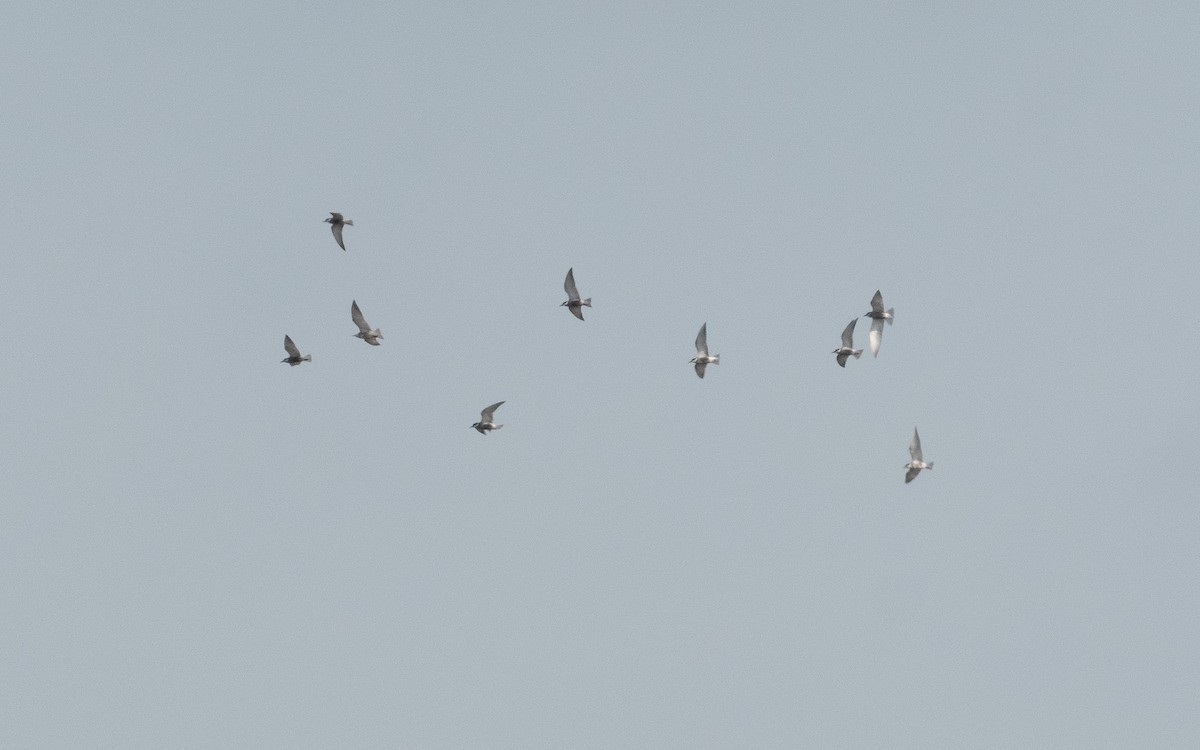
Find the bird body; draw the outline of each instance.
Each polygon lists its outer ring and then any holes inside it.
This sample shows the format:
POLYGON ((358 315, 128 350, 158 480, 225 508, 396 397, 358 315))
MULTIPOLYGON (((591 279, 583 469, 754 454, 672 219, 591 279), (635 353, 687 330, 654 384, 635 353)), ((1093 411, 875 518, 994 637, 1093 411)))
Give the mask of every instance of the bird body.
POLYGON ((850 322, 841 335, 842 346, 834 350, 838 365, 844 368, 848 357, 853 356, 856 360, 862 356, 863 349, 853 349, 853 332, 857 321, 857 317, 850 322))
POLYGON ((581 299, 574 279, 572 267, 568 272, 564 283, 564 287, 569 299, 559 306, 567 306, 570 312, 581 321, 584 320, 582 312, 582 306, 592 307, 591 298, 581 299))
POLYGON ((490 431, 502 428, 504 424, 497 424, 493 422, 494 412, 499 407, 506 402, 502 401, 487 407, 481 411, 481 420, 470 426, 475 429, 481 434, 486 434, 490 431))
POLYGON ((345 220, 342 214, 334 212, 330 212, 331 216, 323 220, 326 223, 330 223, 332 232, 338 245, 344 251, 346 250, 343 240, 343 226, 354 226, 353 220, 345 220))
POLYGON ((909 447, 911 462, 905 465, 907 472, 905 478, 905 483, 909 483, 915 479, 922 469, 933 469, 934 462, 924 462, 919 434, 916 427, 914 427, 914 434, 909 447))
POLYGON ((700 330, 695 342, 697 352, 697 356, 690 361, 694 364, 696 373, 699 378, 703 379, 705 375, 706 364, 719 364, 720 354, 709 356, 706 335, 706 322, 700 330))
POLYGON ((304 362, 310 362, 312 358, 310 354, 302 355, 291 339, 289 335, 285 335, 284 343, 284 347, 289 356, 280 362, 287 363, 293 367, 304 362))
POLYGON ((884 310, 881 291, 877 290, 871 301, 871 310, 863 317, 871 317, 872 321, 869 336, 869 341, 873 356, 877 357, 881 341, 882 334, 885 321, 889 326, 893 324, 894 318, 894 309, 884 310))
POLYGON ((352 320, 359 329, 359 333, 353 335, 361 339, 373 346, 379 346, 379 340, 383 338, 381 331, 377 328, 372 330, 369 325, 365 320, 356 302, 352 300, 352 306, 351 310, 352 320))

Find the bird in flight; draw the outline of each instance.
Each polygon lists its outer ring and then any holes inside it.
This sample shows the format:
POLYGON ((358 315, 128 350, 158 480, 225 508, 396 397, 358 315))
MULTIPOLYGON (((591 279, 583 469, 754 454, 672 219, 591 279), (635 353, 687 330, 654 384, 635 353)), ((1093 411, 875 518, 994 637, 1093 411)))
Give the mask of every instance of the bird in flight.
POLYGON ((496 409, 506 402, 502 401, 491 405, 482 410, 481 415, 481 421, 474 423, 471 427, 475 429, 480 433, 485 435, 490 431, 502 428, 504 424, 497 424, 493 422, 493 416, 496 409))
POLYGON ((905 465, 907 472, 905 478, 905 483, 909 483, 915 479, 922 469, 933 470, 933 462, 924 462, 919 434, 916 427, 914 427, 914 434, 909 446, 909 450, 911 457, 911 462, 905 465))
POLYGON ((356 302, 352 300, 352 306, 351 310, 352 320, 359 329, 359 333, 353 335, 362 339, 372 346, 379 346, 379 339, 383 338, 380 329, 376 328, 373 331, 365 320, 356 302))
POLYGON ((842 346, 832 352, 837 355, 837 363, 844 368, 847 360, 851 355, 856 359, 862 356, 862 349, 853 349, 853 332, 858 318, 852 320, 841 334, 842 346))
POLYGON ((343 226, 353 226, 353 221, 344 219, 342 214, 334 212, 330 212, 332 216, 323 220, 326 223, 330 223, 332 232, 338 245, 344 251, 346 250, 343 240, 343 226))
POLYGON ((560 306, 567 306, 570 312, 581 321, 584 320, 582 312, 582 306, 592 307, 591 298, 581 299, 573 275, 573 267, 568 272, 564 284, 564 288, 569 298, 566 302, 562 302, 560 306))
POLYGON ((720 354, 710 356, 708 350, 706 334, 706 322, 700 330, 695 342, 697 352, 697 356, 690 361, 695 364, 695 371, 699 378, 703 379, 705 375, 706 364, 719 364, 720 354))
POLYGON ((885 311, 881 291, 877 290, 871 301, 871 311, 863 316, 870 317, 872 321, 869 336, 869 341, 873 356, 877 357, 885 321, 889 326, 893 324, 894 318, 894 310, 890 308, 885 311))
POLYGON ((310 354, 301 355, 300 351, 295 345, 288 335, 285 335, 284 344, 285 350, 289 356, 280 362, 287 363, 293 367, 307 361, 310 362, 312 358, 310 354))

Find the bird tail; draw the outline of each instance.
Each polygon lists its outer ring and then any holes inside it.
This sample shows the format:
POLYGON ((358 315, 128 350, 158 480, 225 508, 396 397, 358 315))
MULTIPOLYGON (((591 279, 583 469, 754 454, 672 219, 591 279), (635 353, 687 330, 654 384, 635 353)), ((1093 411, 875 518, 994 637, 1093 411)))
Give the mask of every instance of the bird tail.
POLYGON ((381 331, 381 329, 377 328, 371 332, 374 336, 379 338, 383 338, 381 331))
POLYGON ((714 359, 713 364, 719 364, 720 362, 720 355, 719 354, 715 355, 714 354, 714 359))
POLYGON ((312 362, 312 358, 311 354, 305 354, 302 358, 303 362, 304 361, 312 362))
POLYGON ((894 323, 894 308, 890 308, 886 311, 890 317, 887 320, 887 324, 890 326, 894 323))
POLYGON ((502 428, 505 426, 502 424, 497 424, 492 428, 497 430, 502 428))
POLYGON ((933 462, 929 462, 926 466, 925 468, 929 470, 933 469, 934 464, 933 462))
POLYGON ((344 220, 342 223, 345 225, 353 226, 354 224, 353 220, 344 220))
POLYGON ((857 359, 860 358, 864 350, 860 349, 858 350, 853 350, 852 354, 856 360, 857 359))
POLYGON ((592 307, 592 298, 589 298, 582 300, 580 304, 584 306, 592 307))

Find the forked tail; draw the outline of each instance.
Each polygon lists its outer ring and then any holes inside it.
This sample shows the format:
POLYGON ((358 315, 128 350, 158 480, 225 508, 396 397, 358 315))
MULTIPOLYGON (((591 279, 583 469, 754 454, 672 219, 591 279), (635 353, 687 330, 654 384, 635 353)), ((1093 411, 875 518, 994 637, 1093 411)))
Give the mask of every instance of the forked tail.
POLYGON ((887 324, 890 326, 894 323, 894 308, 890 308, 886 311, 889 316, 887 319, 887 324))
POLYGON ((592 298, 589 298, 582 300, 580 304, 584 306, 592 307, 592 298))

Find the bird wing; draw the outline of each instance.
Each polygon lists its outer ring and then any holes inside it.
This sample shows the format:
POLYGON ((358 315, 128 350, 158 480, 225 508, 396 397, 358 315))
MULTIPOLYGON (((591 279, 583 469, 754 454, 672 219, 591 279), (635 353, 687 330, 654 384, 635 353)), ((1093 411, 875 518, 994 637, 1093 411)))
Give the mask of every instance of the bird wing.
POLYGON ((344 218, 342 214, 335 212, 331 212, 331 218, 332 222, 336 223, 340 223, 344 221, 344 218))
MULTIPOLYGON (((577 289, 573 274, 573 267, 567 273, 564 284, 564 288, 568 296, 570 301, 576 301, 580 300, 580 295, 577 289)), ((577 312, 577 316, 582 320, 582 315, 577 312)))
POLYGON ((905 476, 905 483, 909 483, 920 473, 921 469, 919 468, 909 468, 905 476))
POLYGON ((345 250, 343 239, 343 224, 339 222, 331 222, 331 229, 337 243, 341 249, 345 250))
POLYGON ((884 312, 883 299, 880 290, 877 290, 871 301, 872 311, 881 313, 884 312))
POLYGON ((285 351, 292 357, 300 357, 300 352, 288 335, 285 335, 284 344, 285 351))
MULTIPOLYGON (((695 345, 697 350, 698 356, 708 356, 708 351, 706 335, 706 323, 702 325, 702 326, 695 341, 695 345)), ((701 371, 701 377, 703 377, 702 370, 701 371)))
POLYGON ((918 431, 914 427, 914 434, 909 446, 910 454, 913 460, 919 462, 923 461, 922 449, 918 431))
POLYGON ((582 321, 584 319, 582 311, 582 305, 576 305, 572 306, 568 306, 571 313, 576 317, 582 321))
POLYGON ((697 376, 702 379, 706 376, 705 375, 706 363, 698 362, 694 365, 697 376))
POLYGON ((492 422, 495 410, 502 405, 506 401, 501 401, 487 407, 481 412, 481 421, 485 423, 492 422))
POLYGON ((839 366, 844 368, 847 360, 850 355, 845 352, 841 352, 843 353, 839 353, 836 359, 839 366))
POLYGON ((882 333, 884 324, 884 320, 880 319, 872 319, 869 335, 870 346, 873 356, 877 357, 881 341, 882 333))
POLYGON ((846 348, 853 348, 853 332, 858 318, 854 318, 848 325, 841 334, 842 345, 846 348))
POLYGON ((352 301, 351 313, 353 322, 356 324, 362 333, 370 333, 371 329, 365 320, 356 302, 357 301, 352 301))

